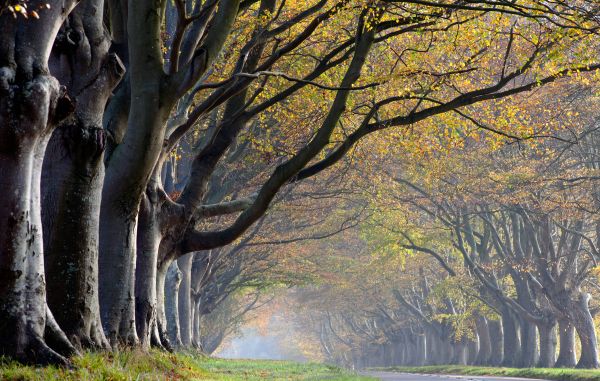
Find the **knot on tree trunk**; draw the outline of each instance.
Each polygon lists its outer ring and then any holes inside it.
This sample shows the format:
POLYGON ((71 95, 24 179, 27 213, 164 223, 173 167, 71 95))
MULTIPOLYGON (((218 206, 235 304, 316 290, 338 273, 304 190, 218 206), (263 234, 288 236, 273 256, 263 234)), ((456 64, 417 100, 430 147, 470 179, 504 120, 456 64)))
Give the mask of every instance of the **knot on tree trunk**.
POLYGON ((64 143, 67 148, 69 153, 76 163, 81 164, 87 175, 93 175, 92 170, 104 151, 106 144, 106 136, 105 132, 102 128, 94 126, 87 126, 81 120, 66 124, 63 128, 63 135, 64 143))
POLYGON ((125 73, 126 69, 123 63, 119 57, 116 53, 110 53, 107 58, 106 65, 112 75, 113 81, 115 84, 120 81, 122 77, 125 73))
POLYGON ((57 35, 53 47, 53 51, 63 54, 68 54, 76 50, 79 45, 84 37, 83 33, 65 24, 61 29, 57 35))
POLYGON ((9 91, 10 87, 10 85, 14 82, 15 78, 15 72, 12 68, 8 67, 0 67, 0 93, 5 93, 9 91))
POLYGON ((61 86, 59 91, 60 91, 53 117, 53 123, 57 123, 65 119, 75 111, 75 104, 68 95, 65 87, 61 86))
POLYGON ((73 113, 75 106, 67 94, 64 86, 60 86, 56 78, 46 74, 38 75, 29 80, 14 75, 14 71, 5 67, 0 69, 0 92, 2 96, 0 100, 0 119, 6 120, 6 128, 0 128, 0 152, 18 152, 20 147, 27 145, 31 138, 43 136, 51 131, 57 123, 73 113))

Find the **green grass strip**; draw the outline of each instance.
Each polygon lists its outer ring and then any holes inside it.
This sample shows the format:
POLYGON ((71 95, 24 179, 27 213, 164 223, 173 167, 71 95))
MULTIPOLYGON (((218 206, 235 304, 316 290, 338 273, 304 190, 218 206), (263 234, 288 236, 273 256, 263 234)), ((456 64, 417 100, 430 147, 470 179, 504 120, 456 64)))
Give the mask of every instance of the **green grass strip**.
POLYGON ((73 369, 25 366, 12 361, 0 358, 0 381, 101 381, 139 381, 186 380, 242 381, 279 380, 305 381, 312 380, 355 381, 373 381, 373 378, 359 376, 353 372, 322 364, 281 361, 247 360, 229 360, 206 357, 195 353, 178 353, 174 354, 153 350, 148 353, 133 351, 114 353, 87 353, 73 359, 73 369))

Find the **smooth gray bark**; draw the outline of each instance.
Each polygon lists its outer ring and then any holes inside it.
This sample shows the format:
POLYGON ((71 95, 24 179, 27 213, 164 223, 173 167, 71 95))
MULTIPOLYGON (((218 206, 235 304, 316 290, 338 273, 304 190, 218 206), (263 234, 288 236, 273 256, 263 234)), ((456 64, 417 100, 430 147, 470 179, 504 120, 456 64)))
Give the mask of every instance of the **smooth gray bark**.
MULTIPOLYGON (((174 346, 178 346, 179 342, 173 343, 169 335, 169 331, 167 315, 167 310, 166 312, 167 305, 166 296, 167 288, 172 286, 178 290, 179 286, 180 278, 177 284, 170 284, 167 278, 169 268, 165 266, 159 266, 157 269, 156 284, 157 322, 157 334, 163 347, 170 351, 174 350, 174 346)), ((172 293, 174 292, 168 289, 168 292, 172 293)))
POLYGON ((474 335, 475 336, 473 340, 469 340, 468 345, 468 364, 470 365, 474 365, 477 359, 479 352, 479 336, 477 332, 475 330, 474 335))
POLYGON ((577 355, 575 351, 575 329, 568 319, 559 319, 558 324, 559 350, 555 366, 558 368, 574 368, 577 363, 577 355))
POLYGON ((422 366, 426 364, 428 355, 427 350, 427 344, 426 335, 420 333, 416 335, 416 351, 417 349, 416 358, 415 362, 416 361, 415 365, 420 366, 422 366))
POLYGON ((594 321, 589 309, 589 302, 591 298, 591 295, 584 293, 580 293, 579 298, 572 306, 571 312, 573 317, 572 322, 580 339, 581 345, 581 354, 576 367, 579 368, 599 368, 600 366, 598 355, 598 345, 594 321))
POLYGON ((487 318, 480 316, 477 319, 476 324, 477 332, 479 340, 479 350, 477 356, 475 360, 475 365, 488 365, 490 361, 492 354, 492 343, 490 335, 490 331, 487 318))
POLYGON ((192 323, 192 346, 197 349, 201 349, 202 347, 201 343, 200 330, 201 329, 200 324, 201 319, 200 318, 201 314, 200 313, 200 300, 197 298, 192 298, 192 307, 191 311, 192 317, 191 319, 192 323))
POLYGON ((528 368, 535 367, 539 359, 538 341, 537 332, 537 326, 521 318, 519 324, 520 329, 521 347, 521 357, 517 364, 520 367, 528 368))
POLYGON ((495 366, 498 366, 502 364, 504 360, 504 335, 502 323, 502 320, 490 320, 488 323, 489 327, 491 344, 491 355, 489 360, 487 364, 495 366))
POLYGON ((539 324, 538 327, 540 342, 539 340, 540 354, 539 361, 537 365, 538 367, 549 368, 554 367, 556 361, 557 339, 557 325, 555 320, 554 320, 545 324, 539 324))
POLYGON ((179 322, 182 345, 185 347, 190 347, 192 343, 192 320, 191 310, 192 306, 191 291, 191 278, 192 262, 194 257, 194 253, 190 253, 178 259, 177 262, 182 275, 182 280, 179 289, 178 302, 179 318, 179 322))
POLYGON ((137 257, 135 280, 135 300, 136 326, 138 338, 143 349, 148 349, 151 341, 151 337, 157 324, 157 255, 160 242, 160 228, 158 220, 158 213, 157 206, 159 202, 156 199, 158 196, 156 192, 148 191, 141 202, 139 218, 139 224, 137 236, 137 257))
POLYGON ((468 343, 464 341, 460 341, 453 344, 454 350, 454 354, 451 363, 455 365, 461 365, 465 366, 468 365, 468 343))
MULTIPOLYGON (((99 297, 101 309, 101 319, 108 339, 113 347, 121 343, 128 345, 135 345, 139 341, 135 330, 134 293, 135 252, 137 221, 137 210, 131 213, 123 213, 118 210, 111 209, 101 206, 100 244, 99 269, 99 297), (115 220, 121 220, 121 224, 114 224, 115 220)), ((103 206, 105 203, 105 193, 103 193, 103 206)))
POLYGON ((179 321, 178 297, 180 285, 182 280, 182 275, 177 265, 177 261, 174 261, 169 268, 166 277, 166 281, 164 287, 165 300, 164 307, 166 314, 166 321, 167 329, 170 341, 173 346, 178 347, 182 346, 179 321))
POLYGON ((504 339, 503 344, 503 359, 502 366, 515 367, 519 365, 521 354, 521 342, 518 333, 518 326, 512 313, 508 310, 504 310, 502 314, 502 319, 503 335, 504 339))
POLYGON ((575 333, 575 329, 568 319, 559 319, 559 354, 555 364, 556 367, 563 368, 574 368, 577 362, 575 344, 576 346, 575 333))

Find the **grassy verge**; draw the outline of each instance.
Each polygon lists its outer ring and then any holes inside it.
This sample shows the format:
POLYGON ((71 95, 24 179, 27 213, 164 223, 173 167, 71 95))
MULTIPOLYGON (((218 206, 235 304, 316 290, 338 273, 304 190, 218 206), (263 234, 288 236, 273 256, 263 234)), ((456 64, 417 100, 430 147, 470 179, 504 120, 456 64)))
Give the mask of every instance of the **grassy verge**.
POLYGON ((440 374, 472 375, 483 376, 494 376, 517 377, 563 381, 596 381, 600 380, 600 370, 559 369, 543 368, 529 368, 525 369, 493 367, 461 366, 456 366, 451 365, 447 366, 402 367, 387 368, 379 370, 404 372, 409 373, 440 374))
POLYGON ((0 359, 0 380, 5 381, 53 380, 60 381, 82 380, 89 381, 139 381, 162 380, 202 380, 231 381, 246 380, 250 381, 269 380, 315 380, 364 381, 373 379, 365 377, 360 377, 350 372, 322 364, 304 364, 282 361, 232 360, 217 359, 186 353, 171 354, 152 350, 150 353, 131 352, 111 353, 87 353, 80 357, 73 359, 73 369, 65 369, 54 367, 31 367, 0 359))

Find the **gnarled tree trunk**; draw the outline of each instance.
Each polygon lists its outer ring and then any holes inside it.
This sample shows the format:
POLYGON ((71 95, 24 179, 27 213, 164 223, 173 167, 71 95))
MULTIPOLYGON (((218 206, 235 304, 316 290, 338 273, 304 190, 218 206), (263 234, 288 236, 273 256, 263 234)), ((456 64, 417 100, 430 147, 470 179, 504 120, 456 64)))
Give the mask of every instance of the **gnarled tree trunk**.
POLYGON ((104 176, 103 154, 106 141, 106 134, 102 127, 104 109, 113 89, 120 80, 124 72, 124 67, 117 56, 109 53, 110 40, 107 35, 103 23, 103 0, 89 0, 78 6, 72 13, 61 29, 51 57, 51 70, 67 88, 70 97, 74 99, 76 106, 74 115, 63 121, 53 135, 44 162, 42 186, 43 196, 43 216, 47 286, 49 290, 48 302, 58 322, 74 345, 85 348, 107 348, 108 344, 101 326, 98 295, 98 243, 101 193, 104 176))
MULTIPOLYGON (((71 355, 75 350, 54 320, 46 302, 46 287, 44 267, 41 210, 41 194, 40 187, 43 159, 50 136, 56 125, 73 111, 73 104, 55 78, 49 74, 48 65, 49 54, 57 32, 74 5, 71 1, 50 2, 51 8, 41 12, 40 20, 27 20, 19 15, 15 18, 6 9, 0 16, 0 195, 0 312, 0 354, 30 363, 67 363, 63 355, 71 355)), ((43 4, 33 1, 27 4, 34 9, 43 4)))

